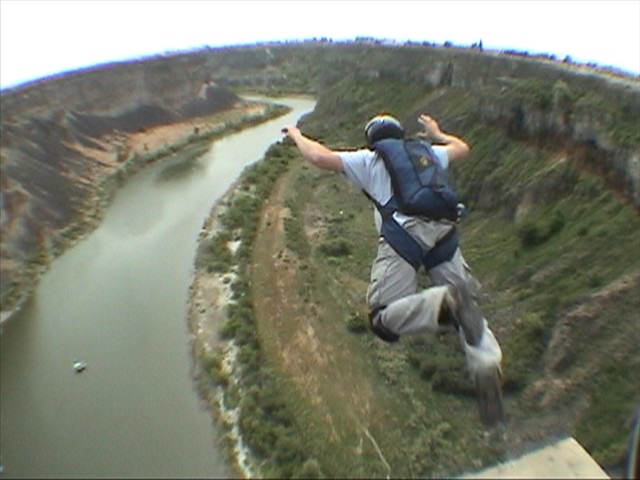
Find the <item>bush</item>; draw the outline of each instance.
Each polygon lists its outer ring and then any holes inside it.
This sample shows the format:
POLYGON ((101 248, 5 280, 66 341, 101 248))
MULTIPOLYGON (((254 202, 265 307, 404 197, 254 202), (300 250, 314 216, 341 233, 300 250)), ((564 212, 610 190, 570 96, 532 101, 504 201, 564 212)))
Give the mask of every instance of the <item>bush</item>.
POLYGON ((344 239, 336 238, 323 243, 318 247, 319 251, 324 254, 329 256, 336 257, 346 256, 350 255, 352 251, 349 242, 344 239))
POLYGON ((302 222, 299 215, 284 218, 285 240, 286 238, 287 247, 301 258, 307 257, 310 249, 306 236, 304 232, 302 222))
POLYGON ((526 222, 519 228, 518 232, 518 236, 521 244, 523 248, 530 248, 544 242, 544 237, 538 225, 532 222, 526 222))
POLYGON ((229 234, 223 231, 214 236, 211 240, 205 247, 203 252, 204 262, 209 270, 209 271, 222 272, 228 271, 232 264, 233 256, 228 247, 228 243, 231 238, 229 234))
MULTIPOLYGON (((445 393, 460 394, 469 394, 471 385, 465 371, 465 364, 463 358, 453 348, 447 348, 446 351, 442 350, 440 352, 436 349, 429 358, 424 360, 420 366, 421 375, 425 378, 428 378, 434 390, 445 393)), ((451 345, 446 346, 451 347, 451 345)))
POLYGON ((525 387, 530 376, 536 371, 535 367, 539 362, 546 346, 546 330, 545 325, 540 315, 536 313, 530 313, 515 320, 515 328, 507 343, 503 346, 504 360, 505 388, 514 391, 518 391, 525 387))
POLYGON ((362 333, 367 332, 369 328, 369 324, 368 319, 363 318, 363 316, 358 312, 353 312, 345 319, 347 330, 353 333, 362 333))
POLYGON ((545 242, 550 238, 562 230, 565 224, 565 216, 557 210, 547 225, 539 224, 530 221, 526 222, 518 229, 518 234, 522 248, 531 248, 545 242))
POLYGON ((315 459, 310 459, 305 461, 299 471, 295 476, 296 478, 309 479, 313 479, 324 478, 325 476, 322 472, 319 462, 315 459))

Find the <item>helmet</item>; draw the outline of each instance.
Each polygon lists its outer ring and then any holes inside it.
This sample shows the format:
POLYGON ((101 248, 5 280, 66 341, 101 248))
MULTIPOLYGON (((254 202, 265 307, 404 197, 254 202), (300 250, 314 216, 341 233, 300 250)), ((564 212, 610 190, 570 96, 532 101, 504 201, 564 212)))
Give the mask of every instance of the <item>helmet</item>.
POLYGON ((366 125, 364 131, 367 141, 368 146, 371 147, 373 143, 386 138, 393 138, 400 139, 404 138, 405 132, 400 122, 395 118, 389 115, 383 114, 373 117, 366 125))

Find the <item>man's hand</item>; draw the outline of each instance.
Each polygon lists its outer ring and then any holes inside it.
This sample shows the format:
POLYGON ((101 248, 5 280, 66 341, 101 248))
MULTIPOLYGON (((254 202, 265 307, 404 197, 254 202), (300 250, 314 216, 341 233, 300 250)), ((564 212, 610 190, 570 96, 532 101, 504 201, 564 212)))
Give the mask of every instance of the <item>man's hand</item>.
POLYGON ((438 144, 443 145, 447 151, 449 162, 466 158, 469 153, 469 147, 464 140, 457 136, 445 133, 441 130, 438 124, 433 118, 426 114, 421 114, 418 119, 418 121, 423 127, 425 130, 418 135, 425 137, 432 142, 438 144))
POLYGON ((442 132, 437 122, 430 116, 426 114, 421 114, 418 119, 418 123, 419 123, 423 126, 424 130, 421 135, 429 139, 434 141, 438 141, 442 139, 442 132))
POLYGON ((340 156, 335 152, 317 141, 305 136, 297 126, 289 126, 281 128, 281 132, 285 134, 293 141, 304 158, 310 163, 320 168, 334 171, 343 172, 343 165, 340 156))
POLYGON ((286 126, 281 129, 281 133, 282 133, 292 138, 294 138, 295 135, 300 134, 300 130, 297 127, 293 126, 286 126))

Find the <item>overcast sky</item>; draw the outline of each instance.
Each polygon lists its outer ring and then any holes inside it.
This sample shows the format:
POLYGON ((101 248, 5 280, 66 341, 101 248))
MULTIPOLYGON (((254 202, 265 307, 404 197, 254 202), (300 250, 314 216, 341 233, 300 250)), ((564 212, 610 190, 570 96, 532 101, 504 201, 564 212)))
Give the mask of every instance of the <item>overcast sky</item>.
POLYGON ((403 41, 408 40, 441 44, 447 41, 460 46, 468 46, 481 40, 485 49, 505 50, 554 55, 560 60, 569 55, 575 63, 592 63, 621 70, 636 75, 640 75, 640 0, 550 0, 446 1, 424 0, 324 0, 246 1, 198 0, 112 1, 84 0, 60 1, 0 0, 0 88, 6 88, 41 77, 98 64, 202 47, 244 44, 266 41, 300 40, 324 37, 336 40, 347 40, 362 36, 403 41))

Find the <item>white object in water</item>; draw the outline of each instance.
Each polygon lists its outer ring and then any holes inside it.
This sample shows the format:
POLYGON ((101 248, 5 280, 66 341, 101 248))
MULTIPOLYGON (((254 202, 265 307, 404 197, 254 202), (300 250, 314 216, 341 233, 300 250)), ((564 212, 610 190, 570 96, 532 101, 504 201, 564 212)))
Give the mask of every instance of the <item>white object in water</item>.
POLYGON ((87 364, 86 363, 79 360, 74 360, 73 365, 74 370, 78 373, 79 373, 85 370, 87 366, 87 364))

